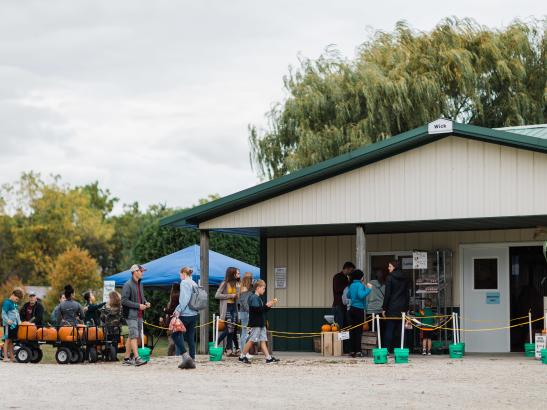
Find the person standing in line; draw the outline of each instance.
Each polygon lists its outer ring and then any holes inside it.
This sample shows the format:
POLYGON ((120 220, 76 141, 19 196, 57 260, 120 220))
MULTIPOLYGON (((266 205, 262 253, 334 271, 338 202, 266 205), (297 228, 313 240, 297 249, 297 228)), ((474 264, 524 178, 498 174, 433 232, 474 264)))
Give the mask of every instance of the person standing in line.
POLYGON ((100 322, 104 327, 106 340, 110 341, 114 349, 114 356, 110 358, 117 361, 118 345, 120 339, 122 319, 121 297, 118 292, 112 290, 109 294, 109 301, 100 311, 100 322))
MULTIPOLYGON (((160 318, 160 326, 164 327, 169 325, 170 320, 175 310, 179 303, 180 291, 180 285, 181 284, 177 283, 172 285, 169 299, 168 303, 164 309, 165 314, 164 318, 160 318)), ((171 336, 171 331, 167 330, 168 347, 167 352, 167 356, 174 356, 176 351, 176 350, 173 338, 171 336)))
POLYGON ((51 314, 50 319, 53 325, 56 326, 60 326, 61 322, 60 317, 60 307, 63 302, 66 301, 66 297, 64 293, 65 292, 61 293, 59 299, 59 303, 54 309, 51 314))
POLYGON ((17 287, 12 292, 9 298, 4 301, 2 305, 2 321, 4 325, 4 333, 3 337, 4 343, 4 359, 7 363, 11 355, 12 362, 15 362, 14 346, 14 342, 17 338, 18 325, 21 323, 18 306, 19 301, 23 299, 23 291, 17 287))
POLYGON ((350 329, 350 351, 351 357, 362 357, 361 344, 363 329, 363 323, 365 320, 365 312, 367 307, 367 303, 366 299, 371 291, 372 286, 370 283, 365 286, 363 283, 364 273, 360 270, 354 270, 351 274, 351 283, 348 292, 348 298, 350 299, 351 303, 349 311, 350 329))
POLYGON ((182 360, 178 367, 181 369, 195 369, 195 331, 198 312, 189 306, 190 300, 194 289, 198 286, 192 279, 192 269, 185 267, 180 270, 180 292, 179 303, 175 310, 174 314, 178 315, 187 331, 183 332, 176 332, 172 333, 172 337, 175 343, 177 354, 182 354, 182 360), (188 343, 189 350, 189 354, 186 350, 184 340, 188 343))
POLYGON ((23 305, 20 311, 20 316, 22 321, 32 322, 37 326, 43 326, 43 317, 44 309, 41 303, 39 302, 35 292, 29 292, 29 301, 23 305))
POLYGON ((60 304, 59 309, 59 317, 61 325, 76 326, 79 322, 79 321, 83 322, 84 318, 84 314, 83 309, 79 302, 74 300, 74 296, 75 290, 69 283, 64 289, 65 301, 60 304))
POLYGON ((239 318, 242 326, 241 331, 241 345, 244 346, 247 340, 248 334, 249 312, 249 304, 248 302, 250 297, 253 293, 252 276, 251 272, 246 272, 242 281, 241 288, 241 292, 239 300, 239 318))
POLYGON ((245 364, 252 364, 247 356, 254 343, 260 343, 260 347, 265 357, 266 364, 276 363, 280 360, 271 355, 266 344, 267 340, 267 331, 266 326, 265 313, 273 307, 277 302, 277 298, 264 303, 262 299, 266 289, 266 283, 262 280, 258 280, 255 285, 255 292, 249 298, 249 322, 250 332, 248 340, 244 346, 240 356, 239 361, 245 364))
MULTIPOLYGON (((369 320, 372 314, 381 314, 383 310, 382 307, 385 294, 385 283, 387 275, 387 271, 381 270, 377 270, 376 275, 377 279, 371 280, 370 283, 372 285, 371 292, 367 297, 367 301, 366 320, 369 320)), ((384 335, 383 330, 386 326, 380 328, 380 331, 382 340, 384 340, 384 335)))
POLYGON ((385 320, 385 343, 389 353, 393 353, 393 349, 398 346, 401 336, 401 329, 402 313, 408 311, 409 307, 409 281, 407 277, 400 268, 398 260, 394 260, 388 263, 389 274, 386 280, 384 301, 382 308, 382 316, 389 318, 385 320))
POLYGON ((356 266, 350 261, 344 263, 342 270, 333 276, 333 302, 332 306, 333 310, 334 320, 339 326, 341 329, 347 325, 347 308, 343 302, 342 297, 344 290, 350 283, 349 276, 356 266))
POLYGON ((123 315, 127 324, 129 333, 126 343, 126 350, 123 362, 124 365, 140 366, 147 363, 138 356, 138 340, 141 335, 143 327, 143 314, 146 309, 150 308, 150 304, 145 298, 143 289, 142 280, 143 275, 146 270, 144 267, 134 264, 130 269, 132 276, 124 285, 122 289, 122 295, 121 300, 123 308, 123 315), (133 353, 133 359, 131 359, 131 353, 133 353))
POLYGON ((225 279, 219 287, 215 295, 216 299, 220 300, 220 319, 224 321, 224 329, 219 338, 217 343, 219 344, 227 337, 226 352, 229 357, 237 357, 237 335, 235 329, 235 325, 238 319, 237 303, 236 303, 240 293, 239 278, 240 273, 238 269, 234 267, 229 267, 226 271, 225 279))

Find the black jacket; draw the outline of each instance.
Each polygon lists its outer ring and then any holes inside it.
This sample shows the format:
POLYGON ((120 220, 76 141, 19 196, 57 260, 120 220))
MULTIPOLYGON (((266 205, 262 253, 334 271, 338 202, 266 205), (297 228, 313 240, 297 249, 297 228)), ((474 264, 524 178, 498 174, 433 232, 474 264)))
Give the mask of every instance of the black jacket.
POLYGON ((385 294, 382 308, 388 316, 399 316, 403 312, 407 312, 409 308, 409 281, 406 275, 399 269, 397 269, 388 275, 385 286, 385 294))
POLYGON ((249 298, 249 318, 248 327, 265 327, 266 321, 265 317, 265 313, 270 309, 263 301, 261 297, 253 293, 249 298))
MULTIPOLYGON (((39 326, 43 326, 43 317, 44 309, 40 302, 37 301, 33 307, 31 316, 27 319, 32 322, 39 326)), ((27 321, 26 314, 27 307, 31 304, 28 302, 23 305, 20 311, 20 316, 22 321, 27 321)))

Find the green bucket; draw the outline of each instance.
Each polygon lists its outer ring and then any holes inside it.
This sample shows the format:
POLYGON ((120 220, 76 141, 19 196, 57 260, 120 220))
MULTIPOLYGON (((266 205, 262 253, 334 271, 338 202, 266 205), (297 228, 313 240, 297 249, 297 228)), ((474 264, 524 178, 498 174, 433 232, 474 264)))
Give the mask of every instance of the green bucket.
POLYGON ((374 348, 373 351, 374 364, 386 364, 388 360, 387 361, 388 352, 386 348, 374 348))
POLYGON ((547 364, 547 349, 542 349, 541 352, 541 360, 543 364, 547 364))
POLYGON ((139 356, 144 362, 148 362, 150 360, 151 350, 150 348, 146 347, 142 348, 139 348, 138 351, 139 356))
POLYGON ((460 344, 450 344, 449 347, 449 352, 450 358, 455 359, 461 359, 463 356, 463 346, 460 344))
POLYGON ((527 357, 535 357, 535 343, 525 343, 524 346, 524 356, 527 357))
POLYGON ((210 357, 210 361, 220 361, 222 360, 223 352, 223 347, 214 347, 213 345, 213 347, 209 349, 210 357))
POLYGON ((395 363, 399 364, 403 364, 408 363, 409 353, 409 349, 407 348, 395 348, 394 351, 395 363))
POLYGON ((445 348, 445 345, 443 341, 434 340, 433 342, 432 340, 432 353, 435 354, 441 354, 445 348))
POLYGON ((457 344, 461 345, 462 355, 465 356, 465 343, 464 343, 461 342, 457 344))
POLYGON ((215 347, 215 342, 208 342, 208 351, 212 351, 210 350, 215 347))

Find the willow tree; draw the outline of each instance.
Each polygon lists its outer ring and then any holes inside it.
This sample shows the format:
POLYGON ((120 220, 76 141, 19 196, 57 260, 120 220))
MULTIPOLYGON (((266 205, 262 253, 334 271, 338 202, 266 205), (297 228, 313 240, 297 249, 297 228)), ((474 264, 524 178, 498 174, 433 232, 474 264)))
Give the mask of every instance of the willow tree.
POLYGON ((398 23, 392 33, 376 32, 360 46, 354 59, 344 59, 336 50, 328 49, 318 60, 302 59, 299 68, 290 70, 284 81, 288 97, 267 113, 268 126, 265 130, 250 125, 251 162, 262 177, 272 178, 324 160, 366 144, 381 140, 441 117, 488 127, 496 127, 545 122, 546 106, 545 20, 525 22, 517 21, 502 30, 490 30, 468 19, 445 19, 430 32, 415 31, 403 22, 398 23))

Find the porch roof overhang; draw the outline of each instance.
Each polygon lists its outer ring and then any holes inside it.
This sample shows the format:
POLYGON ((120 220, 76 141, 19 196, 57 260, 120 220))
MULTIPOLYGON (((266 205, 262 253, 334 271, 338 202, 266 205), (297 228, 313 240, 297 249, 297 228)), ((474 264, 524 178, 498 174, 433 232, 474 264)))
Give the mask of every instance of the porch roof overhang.
MULTIPOLYGON (((406 132, 314 165, 281 177, 230 195, 212 202, 189 209, 164 218, 160 221, 160 226, 183 227, 198 227, 201 223, 303 187, 404 152, 433 142, 451 135, 533 151, 547 153, 547 139, 538 138, 482 127, 457 123, 448 121, 452 124, 449 130, 432 132, 427 125, 406 132)), ((446 225, 441 221, 432 221, 425 224, 412 222, 401 223, 393 221, 375 224, 385 228, 402 232, 427 226, 424 230, 446 225)), ((244 232, 263 230, 267 232, 294 231, 306 231, 306 227, 300 226, 283 228, 270 228, 266 227, 238 230, 244 232)), ((475 229, 476 223, 471 223, 464 227, 460 222, 458 230, 475 229)))
MULTIPOLYGON (((495 230, 508 229, 523 229, 538 228, 547 229, 547 215, 535 215, 531 216, 479 218, 410 221, 370 223, 363 223, 366 234, 384 234, 430 232, 495 230)), ((281 237, 323 236, 342 235, 354 235, 356 230, 356 224, 333 224, 329 225, 302 225, 250 228, 219 229, 214 231, 252 236, 259 236, 272 238, 281 237)))

